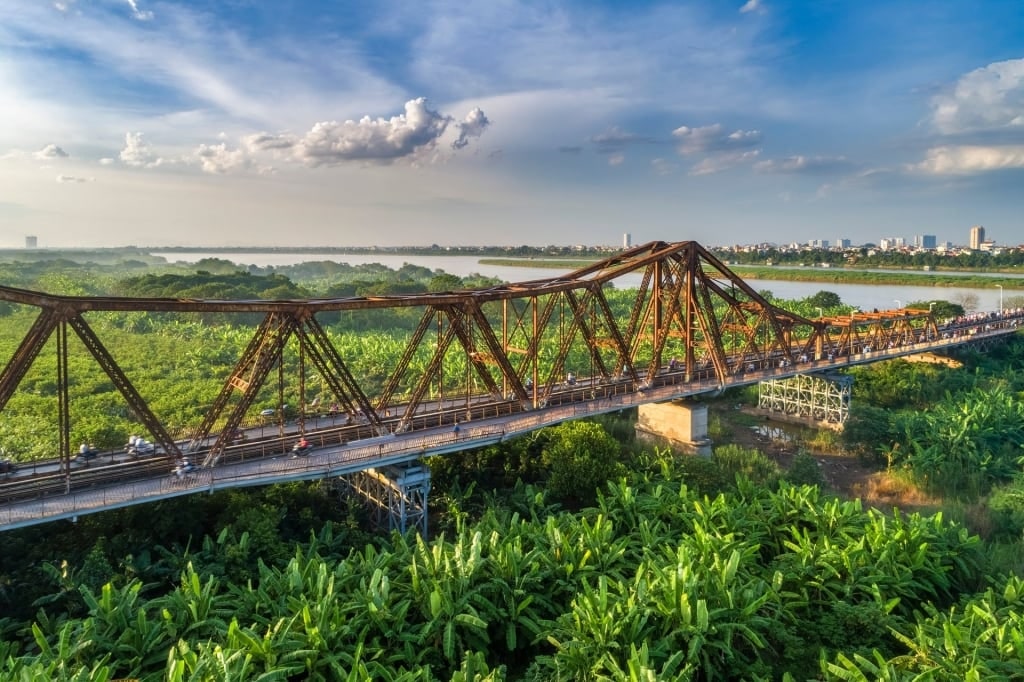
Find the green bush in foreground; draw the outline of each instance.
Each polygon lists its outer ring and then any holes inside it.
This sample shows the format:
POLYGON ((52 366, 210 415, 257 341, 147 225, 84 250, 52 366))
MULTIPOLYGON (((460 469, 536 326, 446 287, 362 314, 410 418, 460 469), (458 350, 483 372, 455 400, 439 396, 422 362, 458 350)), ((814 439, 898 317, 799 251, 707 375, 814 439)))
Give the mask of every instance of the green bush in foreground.
MULTIPOLYGON (((788 672, 798 680, 822 676, 840 680, 878 659, 897 670, 908 670, 915 647, 938 652, 947 643, 929 638, 961 596, 975 590, 980 561, 977 539, 937 517, 883 515, 854 503, 822 498, 817 488, 783 486, 773 491, 744 483, 735 492, 704 498, 676 481, 654 477, 608 484, 594 506, 579 513, 549 513, 542 492, 525 491, 522 514, 496 510, 431 541, 394 535, 382 550, 369 546, 340 561, 324 560, 314 539, 283 566, 260 565, 258 579, 239 585, 185 567, 178 588, 163 596, 145 599, 139 582, 81 589, 88 614, 69 619, 41 612, 21 642, 9 636, 0 646, 0 678, 101 680, 111 676, 153 680, 346 679, 411 680, 777 679, 788 672)), ((993 603, 989 623, 1007 630, 1003 647, 991 652, 968 638, 955 642, 963 669, 998 670, 1021 626, 1000 603, 993 603)))

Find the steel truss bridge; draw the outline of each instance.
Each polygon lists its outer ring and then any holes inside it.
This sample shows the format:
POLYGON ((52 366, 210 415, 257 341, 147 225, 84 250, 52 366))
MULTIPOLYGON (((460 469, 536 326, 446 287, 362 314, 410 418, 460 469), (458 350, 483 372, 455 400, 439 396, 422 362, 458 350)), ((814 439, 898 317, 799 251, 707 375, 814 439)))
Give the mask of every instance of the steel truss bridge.
MULTIPOLYGON (((0 301, 14 307, 39 311, 0 374, 0 413, 13 409, 8 405, 28 376, 49 375, 57 435, 53 459, 18 463, 17 470, 0 474, 0 530, 214 489, 365 473, 383 506, 404 507, 409 498, 427 505, 421 477, 411 476, 420 458, 490 444, 561 421, 743 385, 1001 338, 1016 331, 1020 316, 994 313, 939 327, 929 310, 902 309, 810 319, 771 304, 696 241, 648 243, 560 276, 481 289, 412 295, 301 300, 229 300, 61 296, 0 286, 0 301), (158 412, 159 396, 147 395, 143 368, 122 366, 104 342, 105 334, 126 338, 117 321, 132 313, 242 320, 253 333, 228 373, 210 378, 210 367, 196 366, 195 384, 215 387, 194 424, 171 428, 158 412), (73 446, 73 433, 84 416, 75 410, 84 400, 80 370, 83 358, 99 366, 119 393, 138 427, 156 445, 154 456, 130 457, 124 448, 102 452, 84 463, 73 446), (398 315, 409 324, 400 350, 388 367, 367 367, 360 351, 337 345, 335 326, 365 328, 383 313, 398 315), (314 446, 305 457, 288 457, 292 443, 302 435, 314 446), (418 480, 420 487, 410 491, 398 483, 385 495, 382 477, 389 481, 418 480), (623 276, 641 274, 638 288, 616 289, 623 276), (188 458, 196 470, 173 475, 171 470, 188 458)), ((155 367, 169 359, 152 358, 155 367)))

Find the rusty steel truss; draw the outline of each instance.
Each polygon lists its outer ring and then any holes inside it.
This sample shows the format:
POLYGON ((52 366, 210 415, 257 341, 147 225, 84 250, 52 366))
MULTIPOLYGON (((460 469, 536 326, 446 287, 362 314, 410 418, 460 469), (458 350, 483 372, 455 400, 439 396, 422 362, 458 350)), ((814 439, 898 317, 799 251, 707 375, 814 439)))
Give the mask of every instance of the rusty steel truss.
POLYGON ((286 390, 297 397, 299 420, 316 411, 307 393, 307 374, 316 373, 338 409, 380 435, 450 423, 486 404, 509 413, 543 408, 554 393, 577 381, 590 387, 614 384, 641 391, 662 373, 674 372, 686 380, 716 378, 723 384, 746 371, 858 353, 938 336, 929 311, 903 310, 816 319, 805 318, 771 304, 707 250, 693 241, 670 243, 654 241, 557 277, 471 290, 413 295, 304 300, 194 300, 159 298, 73 297, 0 287, 0 300, 39 309, 38 316, 0 374, 0 407, 2 411, 45 348, 52 347, 57 357, 57 422, 62 460, 70 461, 70 426, 75 400, 69 393, 68 337, 76 336, 117 388, 133 415, 168 457, 178 457, 206 442, 204 466, 214 465, 238 426, 247 424, 254 406, 276 388, 276 403, 283 408, 286 390), (263 316, 230 373, 217 379, 222 387, 186 434, 170 432, 106 348, 86 317, 111 312, 258 314, 263 316), (358 314, 381 309, 411 309, 418 318, 394 364, 372 377, 352 371, 356 359, 333 341, 338 326, 324 325, 323 318, 332 313, 358 314), (642 282, 628 294, 628 304, 608 293, 622 277, 639 273, 642 282))

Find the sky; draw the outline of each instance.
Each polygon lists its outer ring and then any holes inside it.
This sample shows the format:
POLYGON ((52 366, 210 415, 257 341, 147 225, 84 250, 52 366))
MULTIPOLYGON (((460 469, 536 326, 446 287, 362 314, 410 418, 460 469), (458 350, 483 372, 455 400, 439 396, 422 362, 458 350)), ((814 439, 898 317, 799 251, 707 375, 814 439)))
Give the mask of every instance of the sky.
POLYGON ((856 244, 923 234, 966 245, 970 226, 981 223, 997 245, 1024 243, 1024 3, 1019 0, 817 0, 570 1, 350 0, 0 0, 0 248, 19 248, 33 234, 41 247, 172 246, 621 245, 626 232, 633 242, 694 240, 712 246, 850 239, 856 244))

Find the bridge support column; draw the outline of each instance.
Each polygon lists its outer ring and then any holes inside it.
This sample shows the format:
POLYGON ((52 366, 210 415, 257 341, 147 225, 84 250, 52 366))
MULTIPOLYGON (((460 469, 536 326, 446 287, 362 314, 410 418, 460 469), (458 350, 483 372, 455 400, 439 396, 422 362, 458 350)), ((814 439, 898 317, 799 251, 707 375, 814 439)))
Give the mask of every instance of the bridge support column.
POLYGON ((427 467, 413 463, 370 469, 344 477, 349 486, 366 501, 371 515, 371 521, 379 528, 387 528, 404 534, 408 528, 414 528, 425 538, 428 528, 428 498, 430 487, 430 472, 427 467))
POLYGON ((800 374, 784 379, 772 379, 759 382, 759 409, 767 411, 769 415, 800 423, 841 427, 849 416, 853 377, 839 374, 815 375, 800 374))
POLYGON ((708 405, 698 403, 677 401, 669 403, 655 403, 643 404, 638 407, 638 420, 636 426, 637 436, 643 440, 662 440, 698 454, 710 454, 711 441, 708 436, 708 405))

